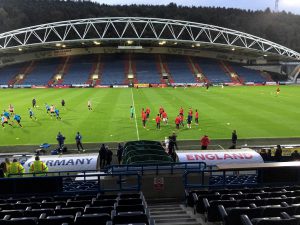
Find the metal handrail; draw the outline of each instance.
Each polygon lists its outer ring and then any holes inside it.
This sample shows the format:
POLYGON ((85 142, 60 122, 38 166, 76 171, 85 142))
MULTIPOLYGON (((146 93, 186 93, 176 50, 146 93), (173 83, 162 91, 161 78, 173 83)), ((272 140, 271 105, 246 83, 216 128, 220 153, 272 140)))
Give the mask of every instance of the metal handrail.
POLYGON ((19 174, 21 173, 13 174, 8 174, 8 178, 13 177, 20 176, 27 177, 31 176, 30 177, 43 174, 43 175, 47 176, 51 175, 56 176, 70 176, 77 173, 83 173, 83 175, 86 175, 86 173, 90 173, 101 172, 98 170, 80 170, 76 171, 72 170, 63 170, 61 171, 50 172, 32 173, 27 173, 19 174))
POLYGON ((205 162, 183 162, 179 163, 167 163, 141 164, 137 164, 117 165, 113 165, 109 167, 107 167, 107 169, 110 173, 121 172, 137 171, 141 173, 142 176, 147 171, 155 171, 156 174, 159 174, 159 172, 164 171, 169 171, 171 175, 172 174, 177 170, 185 170, 198 169, 198 171, 204 170, 208 167, 207 166, 205 162))
POLYGON ((86 174, 61 175, 51 176, 51 177, 46 175, 44 176, 34 176, 18 177, 4 178, 0 178, 0 183, 4 180, 8 180, 8 179, 14 183, 14 181, 22 179, 37 179, 35 180, 41 179, 56 178, 61 179, 66 182, 70 180, 75 181, 76 178, 84 177, 83 181, 87 181, 89 176, 90 177, 95 177, 94 181, 95 180, 97 180, 98 184, 98 192, 104 192, 125 191, 140 191, 141 189, 141 175, 137 172, 129 172, 125 173, 116 173, 112 174, 104 173, 106 174, 101 173, 95 174, 86 174), (101 185, 101 178, 104 177, 110 177, 117 178, 117 186, 113 186, 116 188, 103 188, 101 185), (124 187, 124 179, 128 177, 134 177, 136 182, 135 184, 128 187, 124 187), (64 178, 69 178, 65 181, 64 178))
MULTIPOLYGON (((231 187, 234 186, 243 186, 243 184, 227 184, 226 181, 226 176, 228 176, 228 173, 239 173, 239 171, 233 170, 221 170, 208 168, 204 170, 199 170, 195 169, 187 170, 183 173, 183 179, 184 187, 185 189, 200 188, 225 188, 229 186, 231 187), (212 176, 213 173, 220 173, 222 174, 217 176, 222 176, 222 180, 223 180, 222 184, 206 184, 204 179, 206 174, 209 174, 209 176, 212 176), (200 175, 200 182, 198 183, 193 183, 191 184, 188 179, 188 176, 191 174, 195 174, 200 175)), ((255 171, 257 175, 258 173, 258 169, 252 169, 248 171, 255 171)), ((255 184, 245 184, 245 186, 254 185, 258 185, 258 183, 253 183, 255 184)))

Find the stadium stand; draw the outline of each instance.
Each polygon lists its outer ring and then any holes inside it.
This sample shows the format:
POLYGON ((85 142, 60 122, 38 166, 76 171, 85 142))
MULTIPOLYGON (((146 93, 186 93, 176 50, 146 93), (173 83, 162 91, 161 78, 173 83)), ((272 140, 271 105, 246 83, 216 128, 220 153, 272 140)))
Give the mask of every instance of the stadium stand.
POLYGON ((109 194, 97 193, 66 195, 51 195, 35 196, 27 195, 20 197, 2 197, 1 202, 2 209, 0 212, 0 224, 29 224, 33 225, 40 224, 51 224, 56 225, 64 223, 81 225, 86 224, 95 224, 99 225, 114 224, 132 224, 136 223, 149 225, 154 224, 154 220, 150 216, 147 204, 143 195, 140 191, 134 193, 125 193, 109 194), (108 197, 108 201, 104 200, 108 197))
POLYGON ((91 72, 93 65, 93 64, 96 59, 94 55, 88 55, 86 56, 79 56, 75 58, 72 58, 69 69, 67 73, 64 77, 63 84, 84 84, 88 81, 89 77, 89 75, 91 72))
POLYGON ((230 77, 223 71, 218 61, 212 59, 202 58, 193 58, 194 62, 198 63, 201 68, 202 69, 205 76, 211 83, 228 83, 232 82, 230 77))
POLYGON ((103 85, 122 84, 124 84, 125 77, 124 64, 124 55, 114 55, 108 54, 102 57, 103 63, 103 70, 100 83, 103 85))
POLYGON ((139 82, 140 83, 144 83, 159 84, 160 82, 160 76, 157 71, 155 59, 153 55, 139 54, 140 55, 136 55, 135 59, 136 65, 136 71, 137 79, 139 82))
POLYGON ((0 78, 1 85, 5 85, 9 84, 9 83, 15 76, 19 74, 21 70, 26 64, 27 63, 23 63, 15 65, 5 67, 0 69, 0 78))
POLYGON ((168 67, 175 83, 195 83, 195 79, 188 66, 186 59, 185 60, 184 56, 168 55, 167 58, 168 67))
POLYGON ((166 82, 162 78, 162 74, 167 74, 170 83, 195 83, 199 82, 222 83, 239 83, 247 82, 264 83, 267 81, 273 81, 271 77, 275 77, 275 82, 286 78, 278 78, 271 73, 261 74, 261 71, 249 69, 235 63, 221 62, 213 59, 194 57, 190 57, 171 55, 157 55, 139 54, 131 55, 129 58, 121 54, 103 54, 99 62, 99 55, 93 55, 70 57, 66 57, 62 62, 62 58, 54 58, 41 61, 33 61, 30 64, 26 63, 5 67, 0 69, 1 84, 4 85, 10 84, 37 85, 60 84, 100 84, 104 85, 123 84, 128 84, 129 81, 127 77, 128 73, 134 74, 133 83, 146 83, 157 84, 166 82), (15 80, 17 74, 26 73, 23 80, 15 80), (100 82, 97 80, 93 81, 91 77, 92 73, 100 76, 100 82), (56 74, 62 75, 62 79, 57 81, 53 79, 56 74), (230 77, 230 72, 237 74, 236 78, 230 77), (202 74, 203 78, 196 78, 197 73, 202 74))
POLYGON ((245 224, 243 225, 260 224, 299 224, 299 215, 300 211, 299 202, 299 186, 283 186, 281 187, 272 187, 250 188, 228 189, 204 190, 196 190, 186 191, 186 199, 187 205, 194 208, 194 212, 203 215, 206 221, 211 222, 221 222, 225 225, 238 225, 245 224), (273 220, 276 222, 271 223, 273 220))
POLYGON ((267 81, 260 73, 260 71, 249 69, 237 64, 231 63, 231 66, 238 75, 238 76, 242 78, 244 82, 248 82, 263 83, 267 81))
POLYGON ((26 76, 23 82, 24 85, 47 85, 48 81, 50 80, 54 73, 56 68, 57 68, 60 63, 61 59, 59 58, 52 58, 54 59, 49 59, 41 61, 36 62, 36 65, 31 73, 26 76))

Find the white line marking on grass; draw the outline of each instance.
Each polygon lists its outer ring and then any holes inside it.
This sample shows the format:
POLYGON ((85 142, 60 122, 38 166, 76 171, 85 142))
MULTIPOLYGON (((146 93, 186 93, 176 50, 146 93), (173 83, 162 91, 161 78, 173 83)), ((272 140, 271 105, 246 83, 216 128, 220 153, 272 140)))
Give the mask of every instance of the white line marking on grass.
POLYGON ((226 150, 220 145, 216 145, 219 146, 222 150, 226 150))
POLYGON ((133 92, 131 87, 131 92, 132 102, 134 109, 135 124, 136 127, 137 139, 140 140, 138 127, 137 123, 136 112, 135 106, 133 92))

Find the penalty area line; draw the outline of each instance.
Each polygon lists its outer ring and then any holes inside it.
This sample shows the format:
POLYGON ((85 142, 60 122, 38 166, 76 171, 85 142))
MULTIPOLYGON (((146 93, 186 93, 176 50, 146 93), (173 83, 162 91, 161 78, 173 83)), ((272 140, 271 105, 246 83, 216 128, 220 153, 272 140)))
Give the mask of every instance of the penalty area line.
POLYGON ((136 129, 137 139, 140 140, 138 127, 137 123, 136 112, 135 106, 133 92, 131 87, 131 92, 132 102, 134 110, 135 123, 136 129))

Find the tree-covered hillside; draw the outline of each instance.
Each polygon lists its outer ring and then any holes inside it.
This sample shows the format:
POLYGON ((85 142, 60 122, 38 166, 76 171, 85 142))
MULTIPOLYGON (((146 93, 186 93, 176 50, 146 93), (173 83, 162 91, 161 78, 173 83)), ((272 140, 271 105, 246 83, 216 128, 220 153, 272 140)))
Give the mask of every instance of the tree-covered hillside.
POLYGON ((0 32, 7 31, 28 26, 45 23, 66 20, 83 18, 112 16, 130 16, 153 17, 185 20, 206 23, 234 29, 242 31, 268 39, 300 52, 300 15, 296 15, 284 12, 278 13, 274 13, 267 9, 264 11, 256 11, 233 9, 218 8, 196 7, 184 7, 171 4, 164 6, 133 5, 129 6, 112 6, 95 3, 91 1, 34 0, 0 0, 0 32))

